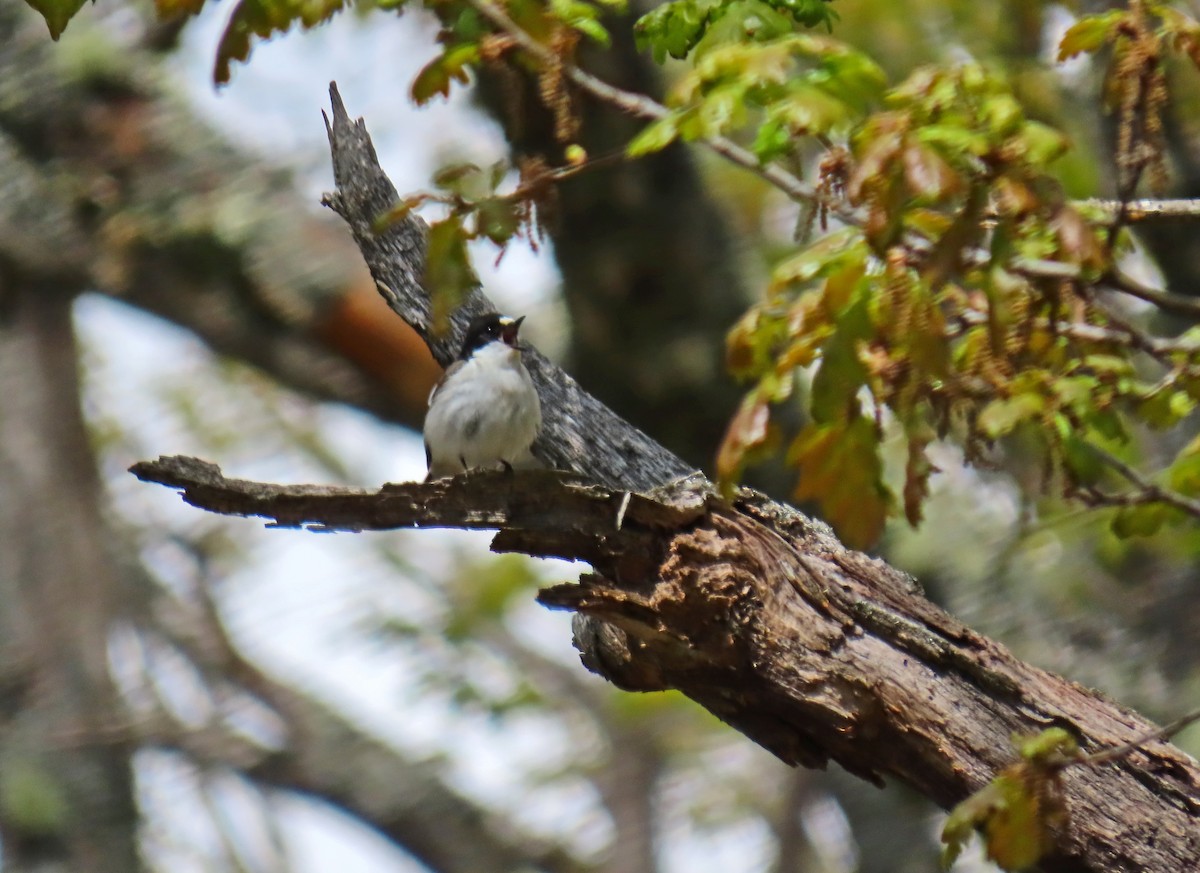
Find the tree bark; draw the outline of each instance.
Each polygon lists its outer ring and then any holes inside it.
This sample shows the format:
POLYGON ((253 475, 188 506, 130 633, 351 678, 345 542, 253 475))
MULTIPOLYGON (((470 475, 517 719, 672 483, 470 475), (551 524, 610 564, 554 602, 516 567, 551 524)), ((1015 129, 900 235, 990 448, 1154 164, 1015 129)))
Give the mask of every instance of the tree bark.
POLYGON ((35 282, 17 273, 0 257, 0 506, 0 780, 0 827, 5 869, 28 871, 92 870, 125 873, 140 869, 130 745, 97 739, 121 716, 120 701, 108 673, 108 633, 119 602, 119 577, 102 508, 103 499, 79 405, 71 310, 72 290, 52 282, 35 282))

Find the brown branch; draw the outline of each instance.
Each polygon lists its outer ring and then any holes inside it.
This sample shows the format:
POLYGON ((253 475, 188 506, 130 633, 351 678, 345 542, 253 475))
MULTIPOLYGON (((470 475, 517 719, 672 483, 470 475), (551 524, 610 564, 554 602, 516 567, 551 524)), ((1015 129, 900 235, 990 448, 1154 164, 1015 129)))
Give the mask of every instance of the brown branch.
POLYGON ((1080 758, 1075 762, 1093 766, 1123 757, 1146 743, 1167 739, 1200 720, 1200 711, 1195 711, 1179 718, 1158 729, 1133 739, 1122 745, 1080 758))
POLYGON ((1156 223, 1200 219, 1200 198, 1158 199, 1138 199, 1125 202, 1113 199, 1089 198, 1072 201, 1072 205, 1092 213, 1100 212, 1104 221, 1113 223, 1119 220, 1123 223, 1156 223))
POLYGON ((389 484, 374 492, 336 486, 276 485, 226 478, 216 465, 190 457, 172 456, 136 464, 129 470, 141 480, 181 488, 185 501, 199 508, 227 515, 258 516, 270 519, 272 526, 328 531, 350 531, 445 527, 539 533, 562 531, 563 512, 597 536, 616 534, 633 523, 655 526, 678 526, 702 515, 709 493, 702 477, 684 478, 655 497, 624 492, 591 483, 576 475, 552 471, 480 472, 428 484, 416 483, 389 484))
POLYGON ((1194 319, 1200 319, 1200 300, 1186 296, 1152 288, 1119 271, 1114 270, 1101 279, 1101 284, 1154 305, 1165 312, 1194 319))
POLYGON ((1200 501, 1154 483, 1134 468, 1110 452, 1088 442, 1086 447, 1105 465, 1112 469, 1137 489, 1134 494, 1110 494, 1093 489, 1090 492, 1094 501, 1102 505, 1123 506, 1153 503, 1161 503, 1175 508, 1200 520, 1200 501))

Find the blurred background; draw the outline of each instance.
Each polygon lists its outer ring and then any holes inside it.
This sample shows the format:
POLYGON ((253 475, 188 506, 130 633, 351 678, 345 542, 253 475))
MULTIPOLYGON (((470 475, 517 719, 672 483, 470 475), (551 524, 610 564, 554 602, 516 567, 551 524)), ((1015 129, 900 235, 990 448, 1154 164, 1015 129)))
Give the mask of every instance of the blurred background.
MULTIPOLYGON (((370 486, 424 475, 419 426, 436 368, 419 340, 382 304, 343 226, 317 202, 332 185, 321 111, 336 79, 352 116, 365 116, 384 165, 401 193, 422 189, 441 164, 558 152, 535 99, 513 100, 525 83, 488 80, 418 112, 407 98, 409 82, 433 52, 437 23, 423 12, 344 14, 327 27, 264 44, 220 92, 211 87, 212 56, 229 7, 213 3, 193 22, 156 22, 143 3, 109 0, 83 10, 57 45, 21 0, 0 0, 0 865, 4 870, 377 871, 604 873, 901 873, 934 869, 941 813, 899 785, 880 791, 839 772, 792 771, 681 697, 619 693, 581 668, 570 645, 570 618, 533 605, 537 585, 576 577, 579 567, 487 553, 488 536, 449 532, 316 535, 201 513, 124 472, 133 461, 179 452, 213 460, 233 477, 370 486)), ((721 368, 724 333, 755 298, 771 261, 791 239, 798 209, 748 175, 678 148, 566 182, 540 250, 474 251, 486 291, 505 312, 527 315, 528 336, 616 410, 688 460, 707 468, 740 394, 721 368)), ((1200 537, 1194 529, 1170 528, 1149 539, 1117 540, 1097 514, 1065 508, 1037 493, 1038 470, 1014 449, 994 471, 967 470, 954 446, 943 446, 924 527, 890 527, 880 554, 919 577, 936 600, 1025 657, 1163 720, 1197 705, 1200 537)), ((1086 61, 1054 66, 1054 45, 1080 7, 1015 0, 837 0, 837 36, 873 54, 896 81, 917 64, 974 56, 1005 67, 1032 114, 1069 130, 1077 147, 1062 173, 1072 194, 1107 193, 1110 129, 1098 109, 1099 78, 1086 61)), ((1168 138, 1176 196, 1200 196, 1200 86, 1184 79, 1174 86, 1168 138)), ((1140 270, 1182 294, 1200 289, 1200 237, 1155 227, 1141 238, 1140 270)), ((617 25, 613 52, 584 58, 601 77, 658 94, 663 75, 617 25)), ((594 157, 617 151, 638 125, 586 104, 582 143, 594 157)), ((765 468, 754 483, 785 497, 792 482, 765 468)), ((1178 741, 1196 753, 1196 731, 1178 741)), ((969 856, 958 869, 987 868, 969 856)))

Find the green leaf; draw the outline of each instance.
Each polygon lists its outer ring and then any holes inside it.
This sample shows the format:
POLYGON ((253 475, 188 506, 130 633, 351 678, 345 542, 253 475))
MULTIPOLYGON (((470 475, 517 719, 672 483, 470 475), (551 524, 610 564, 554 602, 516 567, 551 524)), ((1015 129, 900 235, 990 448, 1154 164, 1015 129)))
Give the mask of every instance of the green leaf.
POLYGON ((52 39, 57 41, 69 22, 82 7, 86 0, 27 0, 30 6, 43 16, 52 39))
POLYGON ((1018 394, 1009 398, 1003 398, 992 401, 985 406, 978 418, 979 429, 991 440, 1009 433, 1020 424, 1040 415, 1046 407, 1046 398, 1040 394, 1029 392, 1018 394))
POLYGON ((607 29, 597 20, 585 18, 577 18, 569 22, 574 28, 604 48, 608 48, 611 44, 611 37, 607 29))
POLYGON ((798 253, 780 261, 772 272, 771 291, 776 292, 793 285, 803 285, 817 278, 826 277, 850 268, 864 267, 869 253, 859 229, 850 227, 826 235, 798 253))
POLYGON ((438 169, 432 179, 435 185, 441 188, 453 189, 469 177, 480 177, 483 171, 477 164, 470 162, 460 162, 446 165, 438 169))
POLYGON ((642 156, 660 151, 672 143, 678 137, 678 116, 673 113, 651 123, 636 135, 626 147, 626 155, 631 158, 642 156))
POLYGON ((1160 503, 1147 503, 1124 506, 1118 509, 1111 523, 1111 530, 1117 537, 1125 539, 1137 536, 1150 536, 1156 533, 1169 518, 1169 507, 1160 503))
POLYGON ((245 61, 250 57, 252 36, 266 39, 276 34, 285 32, 297 21, 307 30, 328 19, 343 8, 346 0, 240 0, 232 12, 218 46, 213 80, 218 84, 228 83, 230 77, 232 60, 245 61))
POLYGON ((639 18, 633 27, 638 49, 651 48, 656 62, 662 63, 667 55, 679 59, 685 58, 703 35, 714 12, 722 5, 721 0, 675 0, 657 7, 639 18))
MULTIPOLYGON (((1084 486, 1098 483, 1104 475, 1107 468, 1094 448, 1085 440, 1074 434, 1069 434, 1062 440, 1061 447, 1063 462, 1075 484, 1084 486)), ((1064 422, 1066 417, 1059 416, 1064 422)))
POLYGON ((838 20, 838 15, 832 8, 830 4, 833 0, 776 0, 770 4, 779 9, 786 10, 799 23, 807 27, 814 28, 823 26, 831 30, 834 22, 838 20))
POLYGON ((445 98, 449 97, 452 80, 466 85, 470 80, 469 69, 479 61, 479 47, 474 41, 449 47, 423 67, 414 80, 410 89, 411 99, 418 105, 423 105, 439 94, 445 98))
POLYGON ((490 197, 479 201, 476 205, 477 234, 485 236, 498 246, 505 246, 519 230, 521 219, 521 209, 518 203, 508 198, 500 197, 490 197))
POLYGON ((1175 390, 1170 386, 1162 386, 1147 396, 1136 406, 1136 415, 1152 427, 1160 430, 1173 427, 1189 415, 1196 408, 1196 401, 1184 391, 1175 390))
POLYGON ((1027 162, 1036 167, 1047 166, 1067 152, 1070 146, 1069 140, 1059 131, 1047 125, 1034 121, 1027 121, 1023 126, 1019 138, 1024 147, 1024 157, 1027 162))
POLYGON ((463 225, 461 216, 454 214, 429 226, 428 245, 423 283, 431 294, 433 306, 433 319, 435 330, 444 329, 449 315, 480 283, 470 263, 467 247, 469 236, 463 225))
POLYGON ((656 62, 662 63, 667 55, 681 60, 699 48, 702 40, 707 44, 707 48, 738 43, 746 40, 759 41, 780 36, 792 29, 778 20, 783 17, 808 27, 830 26, 838 18, 827 0, 726 0, 674 0, 657 7, 639 18, 633 27, 639 50, 651 49, 656 62))
POLYGON ((760 163, 767 163, 787 153, 792 150, 792 136, 787 125, 778 117, 771 117, 759 127, 751 147, 760 163))
POLYGON ((1059 44, 1058 61, 1062 62, 1078 54, 1094 52, 1109 42, 1113 37, 1117 27, 1129 14, 1125 9, 1110 11, 1100 15, 1086 16, 1080 19, 1066 31, 1059 44))
POLYGON ((1187 496, 1200 496, 1200 435, 1181 450, 1167 471, 1167 480, 1170 488, 1187 496))
POLYGON ((822 348, 820 365, 813 379, 810 396, 810 408, 814 421, 823 423, 845 418, 857 407, 857 392, 866 383, 867 371, 858 354, 859 343, 873 334, 867 297, 860 295, 842 314, 838 320, 834 332, 822 348))
POLYGON ((1035 735, 1015 738, 1018 752, 1023 759, 1035 764, 1054 766, 1068 760, 1072 760, 1078 757, 1079 753, 1078 743, 1068 731, 1060 727, 1054 727, 1042 731, 1035 735))

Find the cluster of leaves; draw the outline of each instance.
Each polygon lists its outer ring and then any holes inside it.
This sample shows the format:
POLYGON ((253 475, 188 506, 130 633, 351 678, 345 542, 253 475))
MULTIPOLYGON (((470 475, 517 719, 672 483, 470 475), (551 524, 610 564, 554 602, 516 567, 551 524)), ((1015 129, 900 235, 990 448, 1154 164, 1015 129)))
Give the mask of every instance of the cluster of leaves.
MULTIPOLYGON (((827 36, 796 32, 793 20, 760 0, 741 0, 724 8, 724 14, 692 48, 693 65, 673 87, 668 99, 670 112, 644 129, 627 147, 627 155, 638 156, 662 149, 675 140, 693 141, 754 131, 750 146, 761 162, 797 155, 804 138, 844 135, 882 95, 886 80, 882 71, 869 57, 827 36)), ((661 38, 671 45, 669 28, 661 38)))
POLYGON ((440 51, 421 71, 413 83, 411 93, 413 100, 420 106, 437 95, 448 97, 453 83, 468 84, 472 70, 486 64, 500 71, 506 70, 502 61, 509 60, 537 78, 540 101, 554 114, 556 135, 560 142, 570 143, 578 132, 578 117, 564 73, 565 65, 572 62, 581 36, 607 48, 612 38, 603 22, 604 13, 624 10, 625 0, 512 0, 495 9, 525 38, 545 50, 545 55, 554 62, 534 61, 525 54, 514 51, 518 43, 511 32, 498 32, 493 22, 480 13, 480 4, 455 0, 435 0, 432 6, 444 26, 438 36, 440 51))
POLYGON ((1082 18, 1067 31, 1059 45, 1059 61, 1085 53, 1093 55, 1105 49, 1111 49, 1112 59, 1104 91, 1105 106, 1118 115, 1117 168, 1119 174, 1118 187, 1125 197, 1131 193, 1142 173, 1148 170, 1155 189, 1163 189, 1166 180, 1163 112, 1168 99, 1167 75, 1161 60, 1171 51, 1180 52, 1200 68, 1200 23, 1167 3, 1133 0, 1124 8, 1082 18))
MULTIPOLYGON (((1136 426, 1171 427, 1191 412, 1200 396, 1200 347, 1191 335, 1166 344, 1152 342, 1094 291, 1121 255, 1117 233, 1068 204, 1048 166, 1068 148, 1064 137, 1029 117, 1002 77, 980 65, 921 69, 890 92, 872 59, 830 38, 797 32, 797 25, 829 24, 829 9, 820 3, 783 6, 759 0, 675 0, 642 18, 637 37, 659 57, 688 57, 692 63, 671 91, 668 114, 648 126, 627 148, 634 157, 682 140, 742 139, 762 163, 798 157, 806 141, 829 146, 817 190, 829 202, 842 196, 853 209, 839 212, 851 225, 777 262, 768 294, 730 333, 727 364, 735 375, 752 383, 717 455, 718 478, 729 487, 756 458, 779 451, 784 437, 772 413, 797 393, 797 372, 811 368, 807 426, 789 438, 785 458, 800 471, 795 498, 815 501, 847 542, 865 547, 877 539, 889 515, 900 510, 917 525, 934 468, 927 451, 935 439, 953 436, 965 446, 969 461, 988 459, 995 441, 1014 433, 1033 435, 1047 471, 1046 481, 1093 502, 1117 503, 1101 487, 1122 465, 1136 426), (881 450, 887 422, 895 422, 908 444, 901 501, 886 482, 881 450)), ((1064 35, 1062 56, 1114 46, 1108 103, 1119 113, 1128 194, 1146 167, 1158 174, 1161 161, 1162 55, 1171 47, 1195 59, 1198 29, 1193 20, 1166 5, 1135 2, 1128 8, 1081 20, 1064 35)), ((1139 482, 1139 493, 1122 495, 1113 526, 1120 534, 1148 532, 1180 511, 1158 499, 1162 489, 1139 482)), ((1189 445, 1164 476, 1182 496, 1196 495, 1200 447, 1189 445)))
MULTIPOLYGON (((815 501, 847 542, 864 547, 877 539, 888 515, 901 508, 912 525, 919 523, 933 467, 927 452, 933 440, 951 435, 964 445, 969 461, 986 461, 996 440, 1011 434, 1031 435, 1046 467, 1044 483, 1097 504, 1122 504, 1113 521, 1117 534, 1151 533, 1161 522, 1185 517, 1158 486, 1135 481, 1136 490, 1113 499, 1103 484, 1128 469, 1116 457, 1130 450, 1137 426, 1168 428, 1182 421, 1200 400, 1200 334, 1190 333, 1166 343, 1149 337, 1095 292, 1121 254, 1116 235, 1068 204, 1047 166, 1068 147, 1062 136, 1027 116, 1002 78, 979 65, 921 69, 883 97, 884 109, 862 117, 825 166, 822 190, 841 192, 856 210, 851 225, 777 262, 768 294, 730 333, 728 368, 753 386, 731 423, 716 460, 721 481, 731 483, 761 454, 777 451, 783 437, 773 422, 773 409, 794 396, 798 370, 813 368, 806 404, 809 423, 789 440, 785 458, 800 470, 795 498, 815 501), (908 443, 901 502, 885 480, 881 449, 885 423, 895 422, 908 443)), ((1184 498, 1199 494, 1200 444, 1184 447, 1163 477, 1184 498)), ((710 55, 699 57, 684 86, 692 100, 687 116, 730 118, 722 103, 707 104, 708 92, 691 83, 709 81, 710 55)), ((764 67, 751 64, 737 76, 744 84, 762 81, 764 67)), ((759 57, 764 43, 738 45, 741 61, 759 57)))
POLYGON ((661 64, 667 55, 679 59, 685 58, 700 47, 702 41, 724 42, 740 32, 753 38, 757 29, 764 26, 778 32, 790 31, 792 22, 811 28, 823 26, 830 30, 837 17, 828 0, 776 0, 769 2, 738 0, 671 0, 643 15, 635 25, 635 34, 639 48, 652 50, 655 60, 661 64))
POLYGON ((756 383, 731 427, 719 461, 721 477, 732 480, 754 450, 772 443, 769 409, 792 396, 797 369, 816 365, 807 403, 810 421, 791 442, 787 458, 801 470, 797 498, 819 500, 825 515, 852 544, 867 545, 877 537, 896 500, 884 481, 880 450, 884 408, 900 423, 909 443, 903 502, 908 520, 917 523, 933 466, 925 452, 934 438, 953 433, 978 457, 992 440, 1030 420, 1064 431, 1056 446, 1089 428, 1111 431, 1112 413, 1095 409, 1085 384, 1097 389, 1106 378, 1099 365, 1125 360, 1111 342, 1089 341, 1060 329, 1064 320, 1106 326, 1105 313, 1079 293, 1076 283, 1043 279, 1022 269, 1029 262, 1062 264, 1080 275, 1098 275, 1108 267, 1109 252, 1082 216, 1066 204, 1044 167, 1066 147, 1061 137, 1025 115, 1001 78, 976 65, 948 70, 922 69, 885 96, 885 109, 866 117, 857 127, 841 160, 833 163, 834 183, 859 210, 861 221, 777 262, 768 298, 737 324, 729 339, 728 362, 733 373, 756 383))

